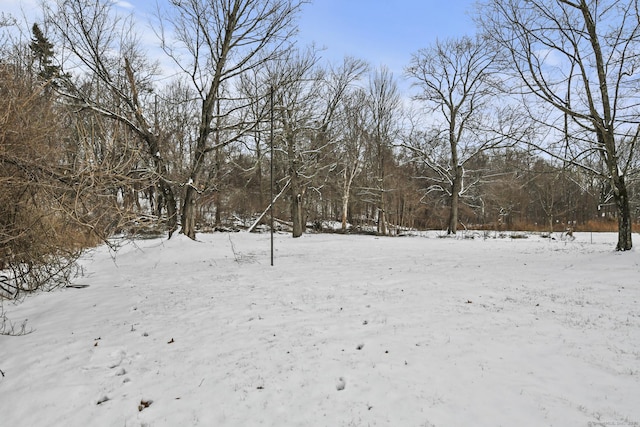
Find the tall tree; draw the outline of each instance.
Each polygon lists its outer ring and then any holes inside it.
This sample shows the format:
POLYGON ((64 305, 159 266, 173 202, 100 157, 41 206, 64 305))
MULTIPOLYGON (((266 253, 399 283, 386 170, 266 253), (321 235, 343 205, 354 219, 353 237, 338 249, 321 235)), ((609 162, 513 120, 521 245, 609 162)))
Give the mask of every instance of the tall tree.
POLYGON ((364 89, 358 88, 347 95, 341 109, 340 119, 341 123, 340 139, 338 146, 337 173, 336 177, 341 188, 341 228, 343 232, 347 232, 347 222, 353 183, 357 176, 362 172, 366 147, 370 140, 370 116, 367 109, 361 107, 366 104, 366 93, 364 89))
POLYGON ((116 14, 112 7, 113 3, 106 0, 58 0, 52 4, 45 4, 45 12, 47 19, 56 30, 61 43, 66 49, 69 56, 66 66, 80 72, 75 80, 68 79, 63 94, 72 103, 80 108, 91 110, 126 126, 145 143, 148 161, 153 165, 149 174, 157 184, 167 211, 169 237, 177 228, 177 204, 168 174, 169 170, 160 139, 160 132, 154 125, 153 79, 157 72, 157 64, 147 58, 141 47, 139 38, 132 29, 134 25, 130 17, 126 18, 116 14))
POLYGON ((449 153, 447 165, 439 164, 439 158, 433 158, 425 147, 409 144, 408 147, 415 151, 436 174, 441 184, 437 186, 448 194, 449 200, 449 217, 447 227, 447 234, 455 234, 457 230, 460 198, 464 190, 465 164, 484 151, 501 143, 502 138, 488 138, 481 132, 486 124, 482 123, 497 91, 493 76, 496 72, 494 65, 496 53, 481 36, 476 38, 462 37, 462 38, 436 42, 432 47, 421 50, 414 54, 406 71, 420 91, 414 98, 424 103, 429 113, 435 118, 438 136, 431 141, 437 143, 442 140, 446 141, 449 153))
POLYGON ((185 184, 182 205, 182 233, 195 240, 198 195, 205 187, 203 169, 207 155, 249 133, 258 124, 244 120, 242 112, 252 102, 240 93, 229 93, 233 81, 245 72, 262 66, 280 55, 283 47, 287 45, 294 30, 294 18, 305 0, 170 0, 171 11, 160 16, 163 49, 181 70, 185 73, 195 89, 200 105, 200 115, 194 150, 191 157, 188 180, 185 184), (225 135, 224 139, 211 138, 214 135, 225 135))
POLYGON ((637 74, 640 66, 640 21, 637 14, 639 9, 638 0, 553 0, 490 0, 481 6, 480 22, 488 35, 506 55, 505 72, 510 71, 518 78, 521 93, 528 98, 527 110, 532 112, 541 125, 547 126, 548 132, 537 146, 549 155, 590 170, 586 160, 595 155, 602 159, 603 168, 591 171, 608 179, 617 210, 618 224, 617 250, 624 251, 632 249, 632 221, 627 181, 640 129, 637 74), (536 106, 532 97, 540 103, 536 106), (554 114, 549 114, 549 106, 554 114))
POLYGON ((360 77, 367 67, 363 61, 348 57, 338 66, 326 68, 318 66, 319 59, 314 46, 304 51, 292 50, 289 56, 280 61, 271 72, 275 90, 277 120, 280 125, 280 139, 286 164, 286 174, 288 179, 293 237, 299 237, 304 233, 306 226, 306 210, 305 206, 307 190, 312 186, 319 194, 335 168, 334 149, 338 141, 338 135, 334 128, 342 104, 352 84, 360 77))
POLYGON ((342 230, 346 231, 346 218, 348 210, 348 202, 352 184, 355 177, 359 172, 361 159, 365 143, 362 133, 364 124, 359 120, 363 117, 356 117, 361 110, 354 100, 365 101, 363 89, 353 86, 368 69, 368 63, 352 57, 345 57, 339 66, 330 66, 324 83, 323 98, 324 107, 317 138, 321 143, 330 146, 330 151, 338 156, 330 162, 330 171, 327 178, 332 181, 336 179, 334 171, 338 171, 337 181, 341 181, 342 193, 342 230))
POLYGON ((373 155, 375 159, 375 169, 376 181, 372 188, 377 197, 376 203, 377 217, 377 233, 383 235, 387 235, 386 191, 386 165, 391 161, 392 145, 398 130, 400 99, 397 83, 388 67, 382 66, 374 72, 369 82, 368 91, 368 100, 366 107, 371 115, 372 127, 371 134, 373 155))

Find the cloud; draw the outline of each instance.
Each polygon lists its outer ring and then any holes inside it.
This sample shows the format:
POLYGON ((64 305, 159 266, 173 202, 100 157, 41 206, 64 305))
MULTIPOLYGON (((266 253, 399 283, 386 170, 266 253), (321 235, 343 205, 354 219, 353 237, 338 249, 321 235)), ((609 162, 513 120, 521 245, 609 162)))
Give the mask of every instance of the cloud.
POLYGON ((133 4, 127 1, 121 0, 119 0, 115 2, 115 6, 126 9, 132 10, 136 7, 133 4))

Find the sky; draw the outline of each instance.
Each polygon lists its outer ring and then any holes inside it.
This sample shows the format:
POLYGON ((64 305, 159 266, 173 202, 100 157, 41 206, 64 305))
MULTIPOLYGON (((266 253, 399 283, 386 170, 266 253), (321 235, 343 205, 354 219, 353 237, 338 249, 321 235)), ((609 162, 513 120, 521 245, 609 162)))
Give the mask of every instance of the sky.
MULTIPOLYGON (((438 38, 442 39, 474 34, 475 28, 469 13, 472 9, 475 0, 393 0, 315 0, 303 6, 299 21, 298 43, 303 46, 315 43, 317 47, 324 48, 322 55, 327 61, 338 62, 347 55, 368 61, 374 67, 385 65, 397 76, 401 75, 403 70, 408 64, 412 54, 422 48, 426 48, 438 38)), ((0 12, 8 13, 18 17, 22 16, 21 9, 32 15, 38 8, 38 0, 0 0, 0 12)), ((115 2, 120 9, 134 12, 146 26, 145 10, 152 9, 155 2, 147 0, 119 0, 115 2)))
POLYGON ((469 13, 475 0, 457 0, 451 1, 433 0, 316 0, 304 7, 299 24, 299 35, 301 43, 315 42, 319 47, 325 47, 324 56, 332 60, 339 60, 346 55, 366 60, 374 67, 385 65, 395 74, 400 74, 411 58, 411 54, 422 48, 426 48, 438 38, 442 39, 474 34, 475 28, 469 13))

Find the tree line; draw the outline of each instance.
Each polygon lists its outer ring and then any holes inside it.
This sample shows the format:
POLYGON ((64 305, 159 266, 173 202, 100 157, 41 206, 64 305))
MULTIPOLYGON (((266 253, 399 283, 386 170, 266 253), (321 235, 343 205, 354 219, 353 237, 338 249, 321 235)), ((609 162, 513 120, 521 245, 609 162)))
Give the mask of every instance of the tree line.
POLYGON ((118 233, 142 233, 159 229, 195 238, 197 231, 242 224, 253 229, 266 223, 271 205, 276 223, 300 237, 310 226, 321 229, 331 223, 339 231, 397 234, 407 229, 436 228, 453 235, 461 229, 584 230, 618 230, 617 251, 632 248, 632 225, 639 217, 638 170, 640 21, 637 0, 590 1, 586 0, 485 0, 474 9, 478 35, 434 41, 413 54, 401 77, 352 56, 334 64, 323 59, 321 49, 296 44, 296 19, 304 10, 305 0, 174 0, 158 11, 146 34, 138 31, 135 21, 106 0, 57 0, 43 4, 42 21, 26 25, 3 13, 0 18, 0 240, 2 267, 13 269, 11 286, 5 274, 3 294, 13 294, 59 277, 81 249, 118 233), (154 33, 153 52, 142 39, 154 33), (400 78, 412 85, 406 94, 400 89, 400 78))

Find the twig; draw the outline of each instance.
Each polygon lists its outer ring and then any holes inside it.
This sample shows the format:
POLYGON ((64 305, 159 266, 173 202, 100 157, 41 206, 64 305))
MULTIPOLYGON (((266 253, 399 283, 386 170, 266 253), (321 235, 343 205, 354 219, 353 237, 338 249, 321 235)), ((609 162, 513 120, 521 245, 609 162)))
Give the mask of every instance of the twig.
POLYGON ((231 246, 232 252, 233 252, 235 261, 239 263, 239 259, 235 249, 235 247, 231 238, 231 236, 232 235, 228 234, 228 238, 231 246))
POLYGON ((16 331, 16 325, 7 318, 3 311, 0 315, 0 335, 13 336, 20 336, 27 335, 33 332, 33 329, 27 330, 26 326, 28 319, 25 319, 20 326, 20 330, 16 331))

